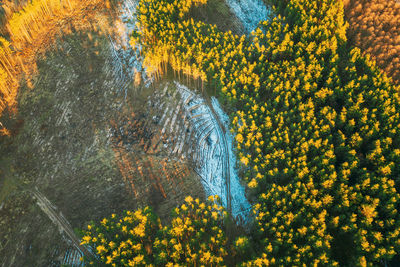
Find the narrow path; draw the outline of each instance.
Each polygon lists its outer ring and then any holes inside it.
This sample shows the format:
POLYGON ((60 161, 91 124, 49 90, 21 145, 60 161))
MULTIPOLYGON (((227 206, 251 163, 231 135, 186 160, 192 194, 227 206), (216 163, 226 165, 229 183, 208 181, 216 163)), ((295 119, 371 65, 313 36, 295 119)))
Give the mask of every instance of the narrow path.
POLYGON ((60 231, 65 233, 74 246, 85 256, 89 258, 93 258, 94 254, 85 247, 80 244, 80 239, 76 235, 74 231, 65 217, 61 213, 56 211, 56 207, 35 187, 33 189, 29 189, 29 191, 34 197, 37 201, 37 204, 53 223, 58 227, 60 231))

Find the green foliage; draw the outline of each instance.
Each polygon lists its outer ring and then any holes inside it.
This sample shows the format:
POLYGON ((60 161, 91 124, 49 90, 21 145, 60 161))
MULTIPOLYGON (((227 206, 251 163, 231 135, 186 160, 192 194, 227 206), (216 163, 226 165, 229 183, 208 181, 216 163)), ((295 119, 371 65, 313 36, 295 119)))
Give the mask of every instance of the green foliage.
POLYGON ((400 180, 400 99, 398 91, 377 67, 357 49, 348 49, 346 42, 346 26, 344 22, 342 1, 329 0, 292 0, 283 6, 279 0, 273 1, 281 15, 269 22, 264 22, 248 37, 219 32, 216 27, 184 18, 191 4, 204 1, 166 1, 142 0, 138 7, 139 31, 134 33, 131 44, 142 43, 148 72, 162 74, 166 64, 170 64, 174 70, 208 82, 218 88, 224 101, 237 110, 232 116, 233 130, 236 134, 237 148, 248 185, 259 198, 255 208, 258 236, 264 246, 258 258, 246 264, 307 265, 373 265, 393 257, 400 248, 399 188, 400 180))
MULTIPOLYGON (((152 251, 153 242, 155 238, 161 230, 161 223, 150 208, 147 207, 142 210, 140 209, 134 212, 127 211, 121 219, 116 214, 112 214, 111 218, 104 218, 100 224, 89 224, 87 228, 83 233, 81 245, 88 245, 93 248, 100 261, 110 266, 134 266, 139 264, 148 265, 154 262, 154 255, 152 251)), ((93 260, 84 258, 85 263, 90 265, 94 264, 93 260)))
POLYGON ((154 244, 157 257, 156 265, 182 264, 186 264, 192 266, 199 266, 204 265, 208 266, 225 265, 224 261, 227 254, 227 239, 225 235, 225 231, 224 222, 227 218, 227 213, 221 206, 217 204, 218 198, 210 197, 208 203, 200 203, 198 199, 194 200, 189 196, 181 207, 175 209, 175 216, 172 221, 170 226, 164 228, 164 235, 160 238, 156 240, 154 244))
MULTIPOLYGON (((98 224, 89 224, 87 230, 83 231, 82 245, 89 245, 95 251, 99 261, 109 266, 178 266, 182 265, 189 266, 215 266, 226 265, 225 261, 229 251, 225 231, 225 223, 227 219, 227 212, 220 206, 218 197, 211 196, 206 203, 201 203, 198 199, 194 200, 190 197, 186 198, 184 204, 174 210, 173 219, 169 225, 162 227, 159 219, 148 207, 133 212, 127 211, 121 219, 114 214, 109 219, 105 218, 98 224)), ((96 263, 90 259, 83 259, 85 263, 91 265, 96 263)), ((236 249, 232 248, 233 253, 237 254, 236 249)), ((244 247, 239 249, 243 251, 244 247)))

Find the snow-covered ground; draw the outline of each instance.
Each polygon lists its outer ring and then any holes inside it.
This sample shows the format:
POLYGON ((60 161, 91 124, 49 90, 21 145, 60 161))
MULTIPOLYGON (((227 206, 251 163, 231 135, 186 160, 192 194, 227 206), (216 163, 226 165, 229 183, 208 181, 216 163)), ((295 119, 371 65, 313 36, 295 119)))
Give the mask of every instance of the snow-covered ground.
POLYGON ((239 216, 246 221, 249 217, 251 206, 247 199, 245 195, 245 187, 241 184, 239 175, 235 167, 236 163, 236 156, 234 152, 233 143, 234 145, 233 137, 229 130, 231 128, 229 116, 224 112, 218 100, 214 97, 212 97, 212 106, 223 125, 226 130, 225 137, 227 145, 227 149, 229 157, 230 187, 231 200, 232 210, 235 216, 239 216))
POLYGON ((62 261, 62 264, 66 266, 70 266, 79 267, 84 266, 83 262, 80 261, 80 258, 83 257, 82 253, 74 247, 72 247, 66 251, 64 255, 64 257, 62 261))
POLYGON ((263 0, 226 0, 227 4, 240 20, 248 34, 255 29, 260 21, 268 20, 272 14, 271 10, 264 4, 263 0))
POLYGON ((195 93, 182 84, 175 82, 183 100, 186 117, 189 121, 191 130, 194 132, 197 142, 194 147, 193 160, 195 163, 197 173, 201 176, 205 190, 208 195, 220 195, 223 206, 228 207, 228 197, 230 198, 232 215, 240 222, 246 223, 249 218, 249 214, 251 206, 246 198, 244 186, 240 183, 240 179, 235 168, 236 159, 233 148, 233 138, 229 131, 224 132, 217 120, 219 120, 224 129, 230 129, 229 122, 229 117, 224 112, 216 98, 212 98, 212 107, 216 113, 215 115, 205 100, 201 95, 195 93))

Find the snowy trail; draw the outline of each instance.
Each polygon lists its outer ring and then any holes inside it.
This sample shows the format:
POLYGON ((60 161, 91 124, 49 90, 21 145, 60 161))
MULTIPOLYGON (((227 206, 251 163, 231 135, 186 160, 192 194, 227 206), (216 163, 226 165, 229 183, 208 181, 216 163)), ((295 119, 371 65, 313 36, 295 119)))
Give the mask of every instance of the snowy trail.
POLYGON ((271 10, 264 4, 263 0, 225 0, 230 8, 236 15, 242 23, 247 33, 249 33, 255 29, 260 21, 268 20, 272 14, 271 10))
POLYGON ((223 110, 218 100, 214 97, 212 97, 212 107, 217 117, 221 122, 225 130, 224 133, 226 141, 227 146, 227 150, 229 154, 229 158, 230 166, 229 164, 230 182, 230 190, 232 210, 237 211, 235 216, 240 216, 242 219, 243 217, 245 222, 251 210, 251 205, 247 200, 245 196, 245 187, 241 183, 237 171, 235 167, 236 160, 236 156, 234 152, 233 143, 234 145, 234 139, 232 135, 229 130, 230 128, 230 121, 229 117, 223 110))
POLYGON ((191 127, 199 141, 194 148, 195 152, 193 156, 193 161, 197 164, 196 171, 201 177, 204 186, 208 195, 220 195, 223 206, 230 210, 233 216, 240 223, 244 223, 248 222, 251 206, 245 195, 245 187, 240 183, 240 179, 235 168, 236 159, 233 148, 233 140, 229 130, 229 117, 225 114, 216 98, 213 97, 210 102, 204 97, 195 93, 176 81, 175 83, 183 99, 188 100, 183 107, 186 115, 189 119, 191 127))

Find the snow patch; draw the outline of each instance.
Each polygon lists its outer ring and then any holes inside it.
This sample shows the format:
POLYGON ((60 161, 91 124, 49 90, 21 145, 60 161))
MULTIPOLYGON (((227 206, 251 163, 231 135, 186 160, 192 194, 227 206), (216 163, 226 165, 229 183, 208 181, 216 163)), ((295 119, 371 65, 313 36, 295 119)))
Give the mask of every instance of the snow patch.
POLYGON ((79 259, 84 256, 83 255, 80 251, 75 248, 69 248, 65 253, 64 257, 62 261, 62 265, 72 266, 79 267, 84 266, 83 262, 79 259))
POLYGON ((235 166, 236 162, 236 156, 234 152, 233 143, 234 145, 233 137, 229 130, 230 128, 230 121, 229 117, 223 110, 218 100, 214 97, 212 97, 212 106, 223 125, 226 130, 225 135, 226 141, 228 146, 227 151, 229 156, 229 160, 230 182, 231 183, 230 188, 231 199, 232 211, 235 211, 236 215, 241 217, 246 222, 250 216, 251 206, 247 199, 245 195, 245 187, 241 184, 239 175, 235 166))
POLYGON ((228 195, 231 201, 231 212, 238 222, 244 224, 248 222, 250 217, 251 206, 245 195, 245 188, 241 183, 235 167, 236 159, 233 148, 233 138, 229 131, 225 132, 221 128, 218 122, 218 119, 224 129, 229 129, 229 117, 224 112, 216 98, 212 98, 212 106, 218 118, 215 117, 213 112, 201 95, 195 93, 182 84, 175 82, 183 100, 185 113, 190 123, 191 128, 195 134, 196 143, 194 149, 193 161, 195 162, 196 171, 200 176, 207 195, 219 195, 222 201, 224 207, 228 207, 228 195), (227 187, 229 182, 229 193, 227 187))

